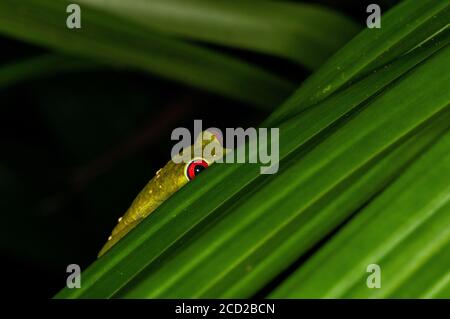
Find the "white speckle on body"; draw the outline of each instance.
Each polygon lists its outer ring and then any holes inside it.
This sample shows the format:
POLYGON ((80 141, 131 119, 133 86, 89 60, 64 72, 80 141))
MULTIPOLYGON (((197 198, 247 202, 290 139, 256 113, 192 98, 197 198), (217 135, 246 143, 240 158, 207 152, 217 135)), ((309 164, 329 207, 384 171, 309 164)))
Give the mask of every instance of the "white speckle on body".
POLYGON ((322 92, 325 93, 331 90, 331 85, 329 85, 325 87, 322 92))

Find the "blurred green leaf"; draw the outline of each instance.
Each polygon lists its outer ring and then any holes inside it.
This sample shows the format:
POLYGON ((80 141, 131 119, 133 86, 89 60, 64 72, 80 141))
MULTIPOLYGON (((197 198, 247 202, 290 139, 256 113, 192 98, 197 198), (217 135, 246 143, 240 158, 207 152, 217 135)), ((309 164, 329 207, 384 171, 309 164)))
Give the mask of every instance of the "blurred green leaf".
POLYGON ((62 0, 25 0, 18 2, 14 0, 2 0, 0 4, 0 33, 70 54, 94 59, 103 63, 130 67, 150 72, 191 85, 269 109, 284 99, 293 89, 293 85, 288 81, 259 68, 229 56, 144 29, 138 24, 103 12, 86 8, 82 9, 82 28, 71 30, 66 27, 65 22, 67 17, 66 8, 70 1, 62 0))
POLYGON ((222 0, 154 0, 150 1, 142 0, 80 0, 80 4, 85 4, 103 10, 108 11, 132 21, 137 21, 147 27, 191 39, 257 51, 286 58, 312 69, 317 68, 332 54, 356 34, 359 29, 357 25, 347 18, 336 12, 321 6, 298 3, 245 0, 236 1, 222 0))
POLYGON ((73 71, 77 71, 97 69, 101 67, 101 64, 74 58, 69 58, 54 54, 47 54, 38 56, 6 64, 7 65, 0 66, 0 88, 11 86, 20 81, 43 77, 47 75, 51 75, 73 71))

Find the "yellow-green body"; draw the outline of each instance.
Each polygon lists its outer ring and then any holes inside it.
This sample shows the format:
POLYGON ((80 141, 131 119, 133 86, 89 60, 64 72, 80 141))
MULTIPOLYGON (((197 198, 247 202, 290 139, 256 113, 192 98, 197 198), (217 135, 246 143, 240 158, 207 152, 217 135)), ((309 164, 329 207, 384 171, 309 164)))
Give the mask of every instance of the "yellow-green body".
MULTIPOLYGON (((113 230, 106 243, 98 254, 99 258, 106 252, 131 230, 173 194, 190 181, 185 175, 186 163, 176 163, 171 159, 164 167, 157 171, 155 175, 136 197, 126 212, 123 217, 119 218, 118 223, 113 230)), ((223 156, 224 150, 214 134, 204 131, 194 145, 184 149, 180 154, 187 152, 194 158, 194 152, 195 148, 199 148, 203 151, 207 144, 214 143, 215 152, 212 152, 212 156, 202 157, 210 165, 216 161, 219 156, 223 156)))

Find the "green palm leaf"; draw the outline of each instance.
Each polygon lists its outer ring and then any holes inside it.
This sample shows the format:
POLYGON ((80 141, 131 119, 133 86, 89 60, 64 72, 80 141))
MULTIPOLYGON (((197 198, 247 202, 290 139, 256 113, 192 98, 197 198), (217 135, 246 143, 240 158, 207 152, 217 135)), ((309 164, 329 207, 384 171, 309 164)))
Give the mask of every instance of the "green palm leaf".
POLYGON ((277 1, 135 0, 82 0, 82 29, 73 31, 65 27, 67 0, 2 0, 0 4, 0 33, 56 51, 58 55, 46 54, 0 67, 0 88, 42 75, 109 66, 143 71, 268 109, 280 105, 260 126, 280 128, 279 172, 273 175, 260 175, 260 166, 247 163, 214 165, 171 197, 107 253, 83 272, 81 289, 63 288, 55 298, 216 298, 263 296, 282 298, 449 297, 450 195, 450 90, 450 57, 449 2, 433 0, 404 0, 382 17, 382 29, 365 29, 338 51, 358 30, 346 17, 323 7, 277 1), (319 68, 287 99, 296 86, 282 76, 243 60, 238 52, 221 54, 219 45, 281 57, 311 69, 319 68), (366 266, 374 263, 382 266, 382 289, 368 289, 366 266))
MULTIPOLYGON (((387 188, 369 205, 365 208, 312 258, 271 294, 272 297, 281 298, 292 297, 296 298, 313 297, 324 298, 380 298, 384 297, 399 298, 438 298, 449 297, 450 281, 448 265, 450 264, 450 186, 449 182, 450 170, 450 131, 445 134, 428 150, 420 155, 413 165, 404 172, 400 178, 387 188), (382 280, 380 289, 367 289, 365 282, 367 264, 379 264, 381 268, 382 280)), ((448 113, 440 119, 449 123, 450 119, 448 113)))
POLYGON ((84 288, 75 291, 63 290, 57 297, 246 297, 255 293, 357 210, 399 175, 404 168, 419 154, 427 149, 449 125, 448 116, 444 122, 435 120, 442 114, 447 114, 450 98, 446 90, 450 79, 440 71, 443 65, 449 65, 448 33, 444 32, 431 39, 425 44, 373 73, 300 115, 280 125, 280 157, 281 172, 272 176, 260 176, 258 167, 248 164, 237 164, 213 167, 173 196, 123 240, 106 256, 95 263, 84 273, 84 288), (440 79, 431 85, 429 79, 440 79))

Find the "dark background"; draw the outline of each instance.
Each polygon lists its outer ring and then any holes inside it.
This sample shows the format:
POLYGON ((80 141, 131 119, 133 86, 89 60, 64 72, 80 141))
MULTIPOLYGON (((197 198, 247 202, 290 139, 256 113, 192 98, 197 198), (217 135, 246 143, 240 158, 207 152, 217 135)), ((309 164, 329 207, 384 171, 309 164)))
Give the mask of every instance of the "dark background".
MULTIPOLYGON (((78 263, 83 269, 93 262, 119 216, 126 210, 135 196, 159 168, 168 161, 173 144, 170 139, 171 130, 180 126, 192 128, 194 119, 202 119, 205 127, 245 127, 258 125, 270 112, 262 110, 147 74, 129 71, 95 70, 48 77, 22 83, 0 90, 0 139, 1 143, 0 172, 0 210, 1 214, 0 239, 0 258, 2 283, 12 297, 22 296, 25 290, 28 296, 50 298, 65 285, 67 264, 78 263)), ((284 60, 226 48, 214 48, 241 57, 291 79, 299 84, 309 75, 307 71, 284 60)), ((0 36, 0 64, 6 64, 47 51, 0 36)), ((366 7, 371 1, 342 1, 325 0, 308 2, 322 3, 350 15, 363 27, 367 16, 366 7)), ((384 11, 397 1, 376 1, 384 11)))

